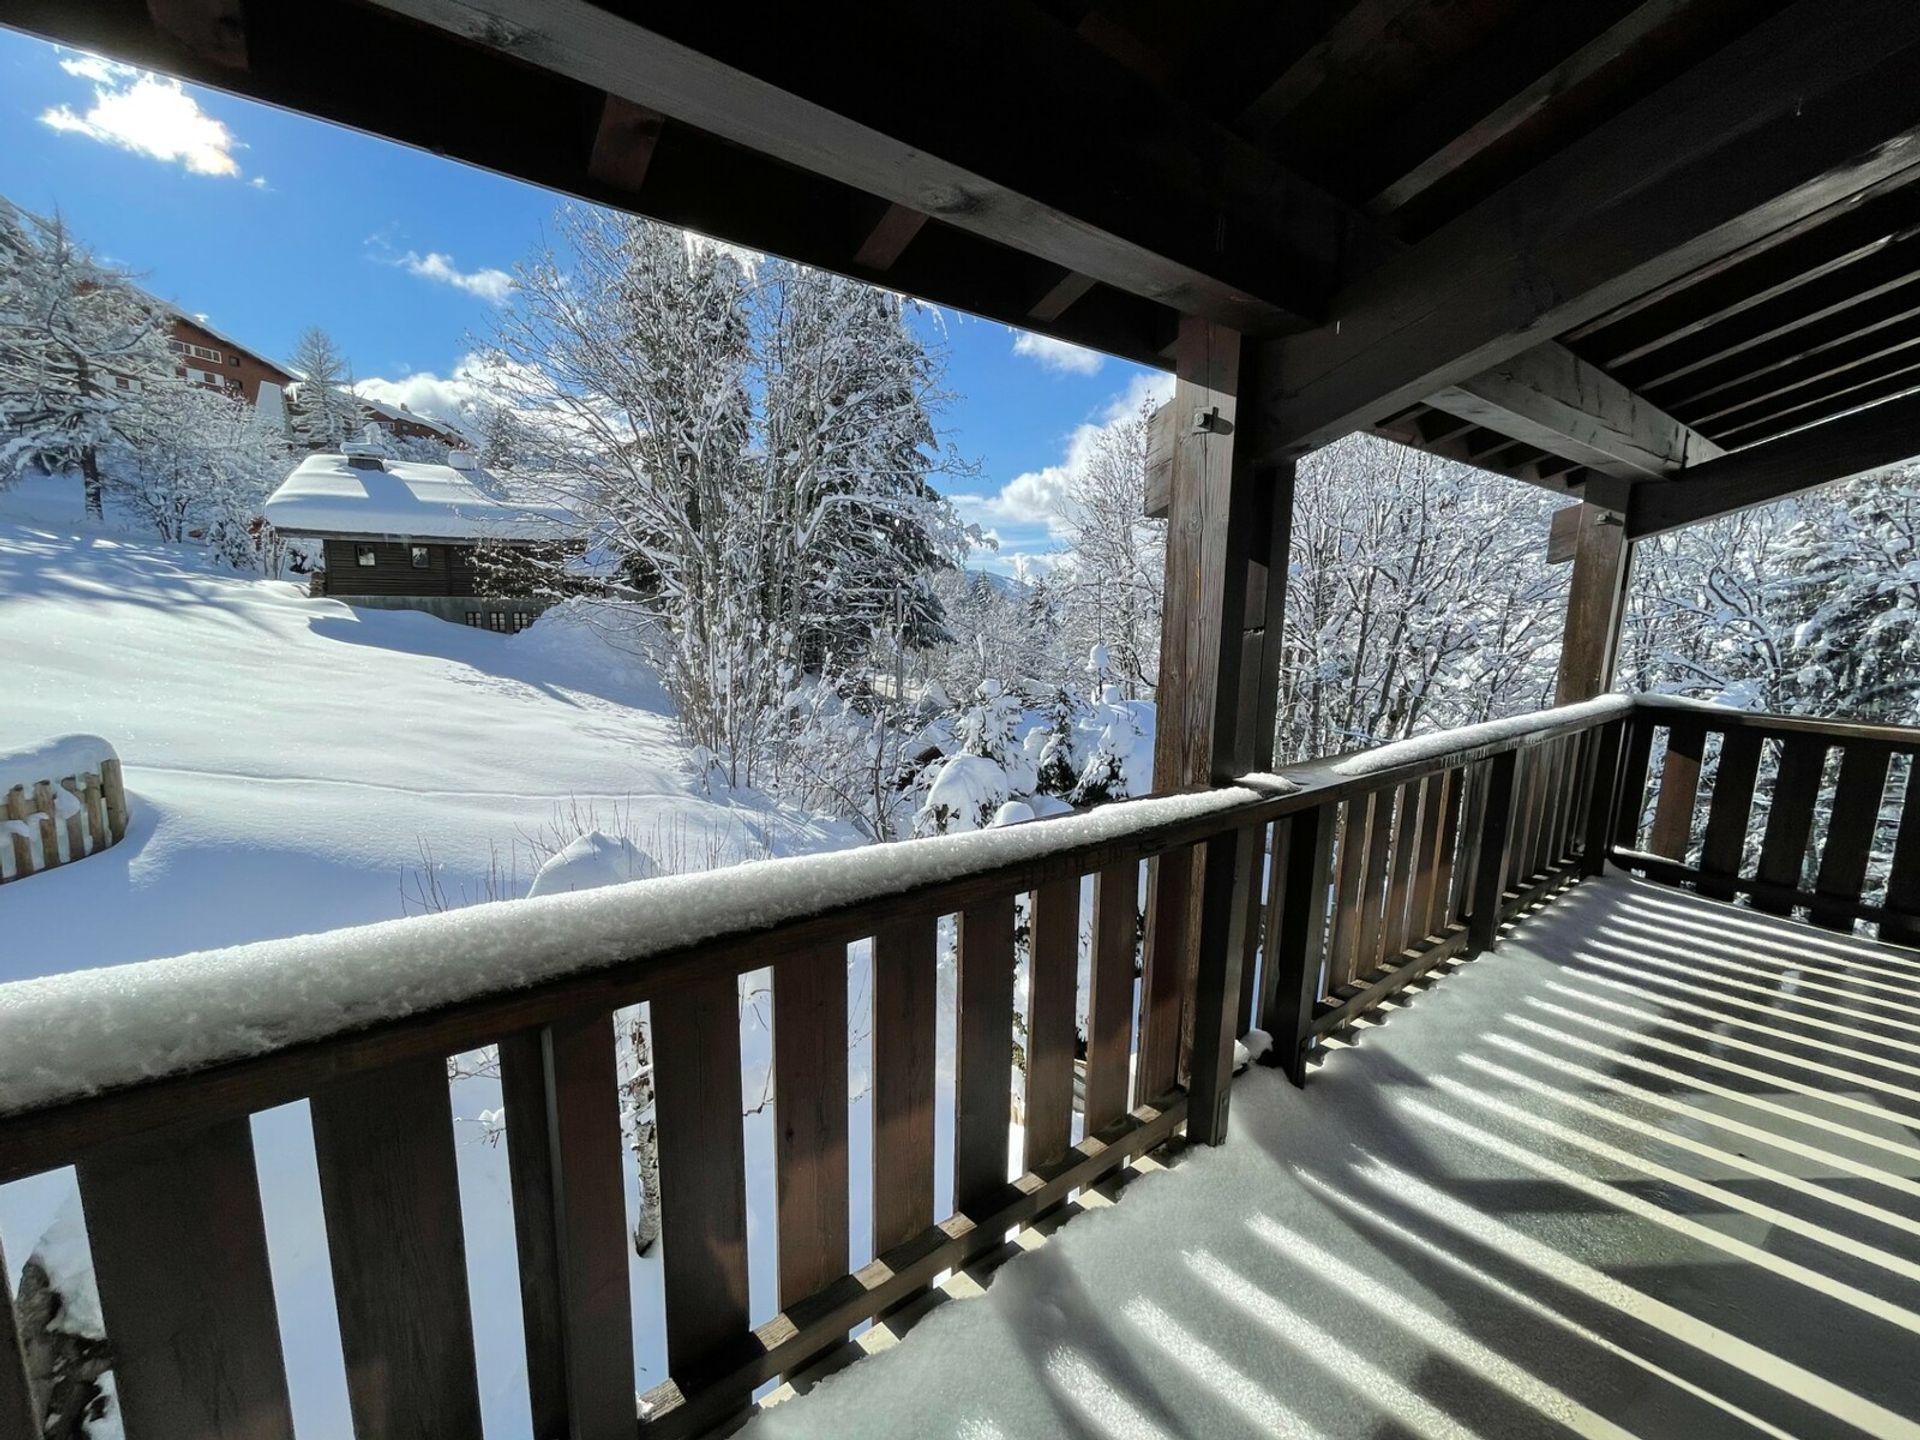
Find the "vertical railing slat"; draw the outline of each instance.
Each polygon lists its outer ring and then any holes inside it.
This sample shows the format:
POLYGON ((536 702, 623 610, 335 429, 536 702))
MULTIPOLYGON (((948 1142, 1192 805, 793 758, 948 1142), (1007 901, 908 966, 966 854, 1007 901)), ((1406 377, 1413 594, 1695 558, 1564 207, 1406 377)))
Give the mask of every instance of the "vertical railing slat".
POLYGON ((1459 876, 1466 870, 1462 863, 1465 838, 1462 823, 1470 772, 1463 766, 1447 773, 1446 807, 1442 817, 1433 891, 1427 929, 1429 934, 1442 934, 1448 930, 1462 907, 1456 897, 1459 887, 1459 876))
POLYGON ((1182 1039, 1183 1012, 1188 982, 1188 943, 1193 911, 1193 879, 1197 855, 1196 847, 1188 846, 1156 857, 1148 863, 1148 906, 1141 991, 1135 1103, 1146 1103, 1171 1089, 1178 1076, 1182 1039))
POLYGON ((1307 1050, 1316 1006, 1323 992, 1322 963, 1327 931, 1328 892, 1337 805, 1325 804, 1291 815, 1284 823, 1290 831, 1284 850, 1286 866, 1276 903, 1280 908, 1274 957, 1266 1007, 1278 1063, 1296 1085, 1304 1084, 1307 1050))
MULTIPOLYGON (((1814 820, 1815 808, 1830 742, 1816 736, 1795 734, 1784 740, 1756 877, 1765 886, 1798 890, 1814 820)), ((1788 914, 1793 902, 1777 894, 1757 893, 1751 898, 1755 909, 1774 914, 1788 914)))
MULTIPOLYGON (((1010 894, 965 908, 957 919, 958 959, 954 1147, 954 1206, 957 1211, 971 1214, 1000 1193, 1008 1178, 1012 1049, 1015 902, 1010 894)), ((1183 864, 1186 852, 1180 852, 1167 861, 1183 864)))
POLYGON ((1394 851, 1388 888, 1382 950, 1385 963, 1392 965, 1409 945, 1411 938, 1410 903, 1414 888, 1422 809, 1427 791, 1427 779, 1423 778, 1406 782, 1400 789, 1400 801, 1395 830, 1394 851))
POLYGON ((1733 883, 1744 865, 1745 844, 1762 747, 1762 736, 1755 730, 1736 728, 1723 732, 1702 848, 1699 892, 1712 898, 1731 900, 1736 892, 1733 883))
POLYGON ((1584 835, 1581 872, 1589 877, 1603 874, 1616 832, 1622 753, 1629 740, 1627 720, 1614 720, 1600 726, 1585 769, 1582 821, 1584 835))
POLYGON ((1885 904, 1886 914, 1878 928, 1878 936, 1882 941, 1920 947, 1920 753, 1911 757, 1889 874, 1885 904))
POLYGON ((1854 912, 1861 895, 1877 829, 1892 753, 1883 746, 1858 741, 1847 744, 1842 754, 1830 820, 1819 863, 1814 893, 1831 904, 1811 906, 1810 918, 1816 926, 1850 933, 1854 924, 1854 912))
POLYGON ((188 1436, 206 1440, 291 1440, 293 1429, 249 1120, 243 1117, 216 1122, 195 1131, 98 1152, 78 1165, 83 1211, 125 1433, 129 1440, 165 1440, 188 1436))
POLYGON ((1414 884, 1408 907, 1408 938, 1411 945, 1420 946, 1434 933, 1435 894, 1439 884, 1442 840, 1445 828, 1451 772, 1439 771, 1426 778, 1420 818, 1414 884))
POLYGON ((1386 789, 1374 792, 1369 822, 1364 886, 1359 905, 1360 922, 1353 967, 1347 976, 1349 980, 1370 976, 1379 967, 1386 894, 1386 884, 1392 846, 1395 790, 1386 789))
POLYGON ((1262 883, 1265 867, 1271 863, 1271 851, 1267 840, 1271 833, 1271 826, 1260 826, 1255 841, 1253 882, 1248 885, 1244 899, 1247 910, 1242 935, 1240 990, 1235 1031, 1236 1038, 1245 1036, 1256 1023, 1257 1005, 1258 959, 1267 929, 1265 920, 1266 904, 1262 883))
POLYGON ((1622 756, 1613 808, 1612 837, 1614 847, 1637 850, 1650 770, 1655 721, 1645 714, 1636 714, 1627 724, 1622 746, 1622 756))
POLYGON ((567 1328, 561 1268, 559 1221, 548 1108, 548 1085, 542 1028, 516 1032, 497 1042, 522 1312, 532 1433, 537 1436, 565 1435, 570 1427, 566 1356, 567 1328))
POLYGON ((1267 867, 1266 886, 1260 921, 1262 958, 1254 1023, 1272 1036, 1275 1022, 1275 994, 1280 972, 1281 925, 1289 850, 1292 842, 1293 828, 1289 819, 1282 818, 1272 825, 1270 846, 1265 858, 1267 867))
POLYGON ((938 990, 936 954, 937 929, 934 917, 926 915, 884 928, 874 938, 874 1055, 873 1250, 877 1256, 919 1234, 934 1222, 936 1005, 938 990))
POLYGON ((1705 740, 1705 728, 1697 721, 1675 718, 1668 728, 1668 741, 1648 847, 1650 852, 1681 864, 1687 859, 1705 740))
POLYGON ((849 1271, 847 988, 845 945, 827 944, 781 956, 773 966, 773 1066, 775 1178, 778 1249, 778 1302, 785 1310, 849 1271))
POLYGON ((624 1173, 614 1016, 607 1013, 507 1036, 499 1045, 534 1433, 592 1440, 632 1435, 636 1412, 624 1173))
POLYGON ((1347 984, 1354 972, 1360 932, 1360 904, 1363 892, 1372 795, 1353 796, 1340 807, 1337 874, 1333 896, 1332 935, 1327 984, 1329 991, 1347 984))
POLYGON ((1110 866, 1095 874, 1084 1112, 1085 1132, 1094 1133, 1126 1113, 1132 1044, 1139 879, 1138 862, 1110 866))
POLYGON ((675 1380, 697 1377, 702 1365, 746 1333, 749 1313, 738 984, 729 973, 668 990, 650 1001, 661 1197, 661 1240, 668 1368, 675 1380))
POLYGON ((1257 872, 1258 827, 1248 826, 1206 841, 1200 924, 1200 946, 1194 996, 1194 1035, 1189 1087, 1188 1138, 1196 1144, 1221 1145, 1226 1139, 1231 1088, 1235 1017, 1239 992, 1239 971, 1245 952, 1243 941, 1249 913, 1245 895, 1257 872))
POLYGON ((1505 873, 1504 888, 1518 890, 1531 875, 1533 868, 1533 843, 1538 827, 1537 800, 1539 794, 1543 755, 1543 747, 1527 747, 1516 752, 1514 829, 1509 848, 1509 863, 1505 873))
POLYGON ((444 1060, 430 1056, 334 1083, 310 1101, 324 1215, 355 1433, 364 1440, 387 1436, 468 1438, 480 1430, 479 1403, 449 1087, 444 1060))
POLYGON ((1491 949, 1498 936, 1503 905, 1503 886, 1514 831, 1517 753, 1508 749, 1489 760, 1470 916, 1469 947, 1476 954, 1491 949))
POLYGON ((1071 1145, 1081 882, 1076 878, 1048 883, 1032 893, 1029 903, 1029 1005, 1027 1036, 1025 1167, 1031 1170, 1062 1155, 1071 1145))

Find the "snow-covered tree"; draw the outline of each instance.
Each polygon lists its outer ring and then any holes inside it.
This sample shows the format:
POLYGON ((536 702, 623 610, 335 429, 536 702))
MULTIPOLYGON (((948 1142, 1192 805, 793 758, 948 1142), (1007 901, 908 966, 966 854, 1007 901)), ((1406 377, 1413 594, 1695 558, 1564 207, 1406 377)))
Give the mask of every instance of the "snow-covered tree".
POLYGON ((1154 402, 1147 398, 1137 409, 1099 429, 1086 455, 1070 470, 1064 494, 1056 508, 1055 523, 1064 537, 1065 558, 1046 582, 1059 606, 1069 650, 1082 656, 1094 645, 1106 649, 1115 682, 1128 700, 1149 696, 1157 681, 1165 566, 1165 521, 1145 518, 1148 430, 1154 402))
POLYGON ((290 398, 289 423, 295 443, 308 450, 336 450, 360 428, 361 409, 351 392, 351 375, 345 358, 326 331, 315 325, 302 333, 289 360, 289 367, 300 377, 298 387, 290 398))
POLYGON ((879 689, 873 679, 897 646, 916 647, 945 635, 930 577, 959 545, 959 528, 929 482, 939 457, 932 423, 938 361, 914 334, 900 301, 858 285, 774 261, 748 268, 735 253, 642 219, 568 207, 555 221, 560 243, 521 266, 513 303, 502 314, 488 368, 498 376, 511 447, 524 472, 546 474, 644 602, 652 619, 634 638, 662 670, 689 738, 732 785, 796 777, 803 788, 848 773, 847 756, 802 755, 804 711, 830 693, 838 720, 853 723, 879 689), (796 694, 824 682, 804 704, 796 694))
POLYGON ((1375 437, 1356 435, 1316 452, 1300 464, 1296 483, 1276 749, 1281 761, 1298 760, 1537 709, 1550 704, 1564 614, 1566 570, 1546 565, 1544 539, 1555 496, 1375 437))
POLYGON ((78 473, 82 477, 87 513, 101 517, 107 459, 113 451, 140 443, 148 433, 149 390, 174 383, 174 360, 166 342, 167 314, 121 272, 98 261, 70 235, 61 219, 41 220, 0 201, 0 486, 30 471, 78 473))

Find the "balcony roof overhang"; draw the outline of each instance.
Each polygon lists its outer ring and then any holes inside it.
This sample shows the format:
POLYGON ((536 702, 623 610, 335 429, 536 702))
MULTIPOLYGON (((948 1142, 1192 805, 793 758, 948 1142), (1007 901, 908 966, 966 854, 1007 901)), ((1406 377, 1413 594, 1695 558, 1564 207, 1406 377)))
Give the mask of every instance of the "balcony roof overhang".
POLYGON ((1144 7, 1113 0, 985 0, 958 13, 922 6, 771 7, 748 24, 712 6, 537 0, 316 0, 296 7, 234 0, 5 0, 0 23, 370 132, 535 183, 1148 364, 1167 365, 1179 317, 1200 315, 1251 336, 1258 394, 1242 398, 1241 434, 1257 454, 1284 457, 1363 428, 1622 511, 1633 527, 1668 528, 1906 458, 1920 449, 1899 409, 1856 423, 1839 419, 1920 387, 1920 13, 1902 0, 1623 0, 1572 7, 1511 0, 1144 7), (1833 425, 1834 446, 1810 444, 1756 458, 1792 431, 1833 425))

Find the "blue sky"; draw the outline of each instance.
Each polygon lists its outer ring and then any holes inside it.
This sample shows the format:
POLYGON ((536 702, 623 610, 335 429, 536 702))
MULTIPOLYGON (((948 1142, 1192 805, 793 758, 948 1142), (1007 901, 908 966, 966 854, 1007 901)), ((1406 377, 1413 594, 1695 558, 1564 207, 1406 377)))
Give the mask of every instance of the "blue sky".
MULTIPOLYGON (((96 252, 136 272, 149 288, 270 356, 285 357, 302 329, 318 323, 332 334, 368 391, 428 410, 457 392, 461 363, 487 329, 513 265, 536 245, 559 199, 533 187, 296 115, 119 67, 0 29, 0 194, 42 214, 57 209, 96 252)), ((1020 334, 998 324, 944 311, 924 318, 948 354, 947 384, 957 397, 942 422, 958 452, 981 467, 956 498, 964 517, 999 535, 1001 551, 975 560, 1003 571, 1052 547, 1044 516, 1072 452, 1162 378, 1129 363, 1020 334)))

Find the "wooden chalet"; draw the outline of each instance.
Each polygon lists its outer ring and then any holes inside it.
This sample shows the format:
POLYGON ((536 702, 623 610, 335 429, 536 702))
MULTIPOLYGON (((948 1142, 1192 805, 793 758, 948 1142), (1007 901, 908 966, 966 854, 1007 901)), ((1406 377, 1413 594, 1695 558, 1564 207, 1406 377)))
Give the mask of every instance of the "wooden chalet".
MULTIPOLYGON (((0 0, 4 24, 1175 373, 1165 505, 1170 525, 1157 777, 1171 796, 935 845, 904 880, 847 855, 808 873, 814 903, 742 913, 738 873, 676 881, 700 928, 666 933, 638 899, 629 944, 577 964, 507 905, 485 919, 548 969, 403 1015, 310 1028, 261 1014, 272 1043, 0 1097, 0 1182, 76 1162, 130 1440, 292 1434, 247 1117, 288 1101, 309 1101, 356 1434, 469 1439, 481 1428, 444 1057, 497 1043, 505 1082, 517 1247, 474 1263, 518 1267, 535 1435, 693 1436, 735 1422, 759 1386, 842 1350, 847 1335, 1172 1138, 1227 1138, 1234 1035, 1257 1023, 1296 1080, 1398 992, 1495 945, 1521 916, 1579 915, 1583 879, 1609 868, 1698 892, 1691 997, 1758 1003, 1740 967, 1754 912, 1877 937, 1826 950, 1826 1068, 1794 1093, 1857 1095, 1874 955, 1883 979, 1920 935, 1920 733, 1607 698, 1628 570, 1638 540, 1920 454, 1920 6, 1909 0, 1192 0, 978 0, 973 5, 641 6, 559 0, 0 0), (1558 710, 1389 751, 1268 772, 1294 462, 1356 429, 1464 460, 1580 502, 1558 710), (612 1012, 648 1000, 654 1020, 668 1378, 636 1410, 612 1012), (735 978, 773 965, 779 1315, 750 1325, 735 978), (872 1263, 849 1274, 844 947, 875 941, 872 1263), (952 1206, 934 1191, 935 923, 959 917, 952 1206), (1015 895, 1033 897, 1023 1177, 1007 1182, 1015 895), (1075 1097, 1075 1015, 1082 879, 1094 877, 1084 1095, 1075 1097), (1885 893, 1863 891, 1876 831, 1893 849, 1885 893), (1136 993, 1133 902, 1144 873, 1150 906, 1136 993)), ((1882 1338, 1880 1424, 1802 1392, 1782 1433, 1908 1434, 1917 1418, 1910 1329, 1882 1338)), ((1660 1280, 1662 1314, 1716 1303, 1726 1264, 1660 1280)), ((0 1437, 30 1434, 10 1340, 0 1344, 0 1437)), ((431 916, 410 932, 460 966, 470 932, 431 916)))
POLYGON ((557 562, 573 549, 568 515, 549 505, 514 497, 506 482, 482 469, 470 451, 452 451, 446 464, 398 460, 384 454, 384 441, 349 441, 344 452, 306 455, 264 505, 264 517, 285 535, 321 542, 321 562, 312 573, 311 592, 365 607, 418 609, 458 623, 506 633, 524 629, 546 606, 534 593, 545 562, 557 562))

